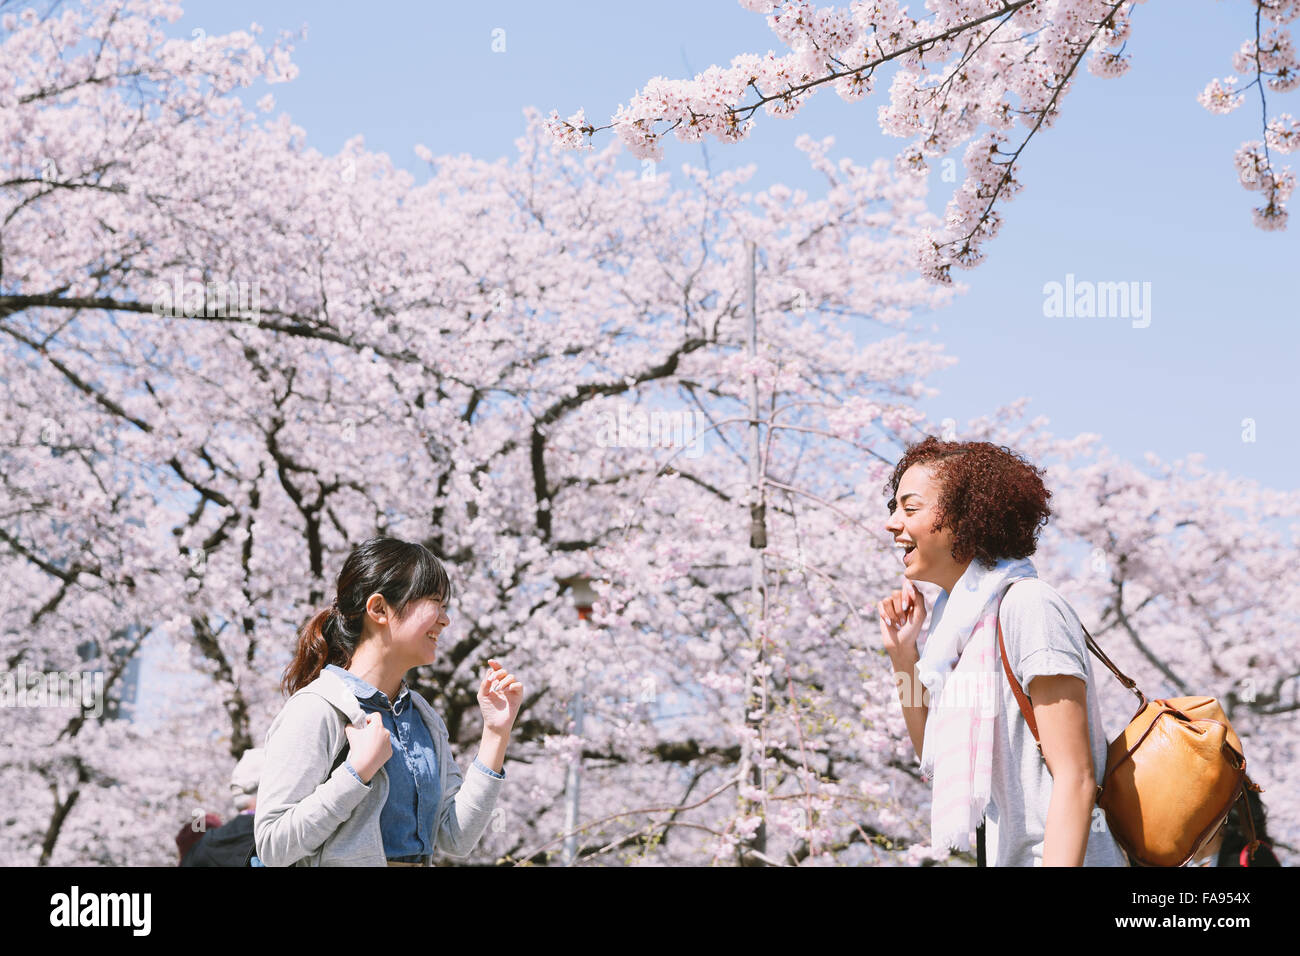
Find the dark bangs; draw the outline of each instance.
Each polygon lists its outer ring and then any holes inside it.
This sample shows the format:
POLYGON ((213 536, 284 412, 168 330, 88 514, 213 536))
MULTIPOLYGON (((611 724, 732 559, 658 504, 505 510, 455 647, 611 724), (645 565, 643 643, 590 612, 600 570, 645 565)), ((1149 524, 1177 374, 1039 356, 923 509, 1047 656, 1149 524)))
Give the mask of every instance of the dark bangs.
POLYGON ((417 543, 411 543, 410 579, 406 592, 400 602, 401 613, 404 614, 407 603, 425 598, 432 598, 445 605, 450 603, 452 596, 451 582, 444 565, 427 547, 417 543))

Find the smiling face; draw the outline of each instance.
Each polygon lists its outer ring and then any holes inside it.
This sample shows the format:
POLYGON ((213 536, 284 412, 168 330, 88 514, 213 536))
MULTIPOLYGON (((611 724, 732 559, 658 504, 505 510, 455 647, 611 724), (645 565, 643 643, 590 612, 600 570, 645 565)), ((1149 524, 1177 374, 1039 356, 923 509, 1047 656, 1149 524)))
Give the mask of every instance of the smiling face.
POLYGON ((445 602, 432 597, 419 598, 407 604, 405 616, 400 619, 388 612, 381 596, 377 594, 371 596, 367 606, 368 616, 381 618, 383 622, 375 621, 379 628, 387 625, 389 637, 386 652, 400 659, 407 669, 432 663, 436 657, 438 636, 450 623, 445 602))
POLYGON ((916 465, 909 468, 900 479, 896 496, 896 507, 885 527, 902 549, 904 573, 909 580, 931 582, 950 592, 971 561, 958 562, 952 555, 954 536, 951 528, 932 531, 941 518, 938 505, 941 488, 930 466, 916 465))

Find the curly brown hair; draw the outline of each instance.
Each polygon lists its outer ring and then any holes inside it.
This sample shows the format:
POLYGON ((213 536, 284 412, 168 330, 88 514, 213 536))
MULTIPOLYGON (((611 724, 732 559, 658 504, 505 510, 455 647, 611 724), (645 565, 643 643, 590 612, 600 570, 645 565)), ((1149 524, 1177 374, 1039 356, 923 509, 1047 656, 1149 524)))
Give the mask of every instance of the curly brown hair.
POLYGON ((936 507, 941 517, 931 531, 952 527, 954 538, 952 556, 959 562, 974 558, 989 567, 1002 558, 1014 559, 1027 557, 1036 551, 1038 534, 1052 514, 1047 502, 1051 495, 1041 479, 1045 469, 1039 469, 1007 447, 984 442, 946 442, 930 436, 906 449, 885 487, 890 515, 895 511, 898 486, 905 471, 916 465, 932 466, 932 475, 942 490, 936 507))

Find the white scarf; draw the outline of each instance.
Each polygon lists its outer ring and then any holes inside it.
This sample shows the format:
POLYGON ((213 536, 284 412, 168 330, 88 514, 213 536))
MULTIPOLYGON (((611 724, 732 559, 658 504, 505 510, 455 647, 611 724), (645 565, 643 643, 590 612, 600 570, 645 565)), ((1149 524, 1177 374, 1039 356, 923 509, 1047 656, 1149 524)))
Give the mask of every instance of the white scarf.
POLYGON ((934 781, 931 817, 931 846, 971 850, 970 832, 981 823, 991 797, 991 774, 995 721, 1003 676, 997 638, 998 597, 1012 580, 1038 576, 1033 563, 1027 559, 999 559, 991 568, 973 559, 950 593, 942 593, 935 605, 916 669, 918 678, 929 692, 930 704, 925 729, 921 767, 925 779, 934 781))

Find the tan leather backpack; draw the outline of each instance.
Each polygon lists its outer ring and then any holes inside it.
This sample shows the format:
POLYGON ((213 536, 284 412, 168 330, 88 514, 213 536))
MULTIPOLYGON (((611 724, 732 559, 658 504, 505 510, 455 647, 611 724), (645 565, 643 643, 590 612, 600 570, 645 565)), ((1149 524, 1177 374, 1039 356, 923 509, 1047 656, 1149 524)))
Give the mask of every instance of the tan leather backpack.
MULTIPOLYGON (((1134 866, 1184 866, 1213 838, 1237 800, 1243 801, 1250 840, 1247 845, 1250 860, 1259 844, 1245 791, 1263 792, 1245 773, 1246 763, 1241 742, 1216 699, 1202 696, 1150 700, 1111 662, 1084 628, 1088 648, 1140 699, 1139 707, 1122 733, 1109 743, 1106 771, 1096 793, 1096 805, 1102 808, 1111 832, 1134 866)), ((1030 703, 1008 663, 999 620, 998 637, 1003 666, 1016 699, 1042 755, 1036 723, 1030 703)))

